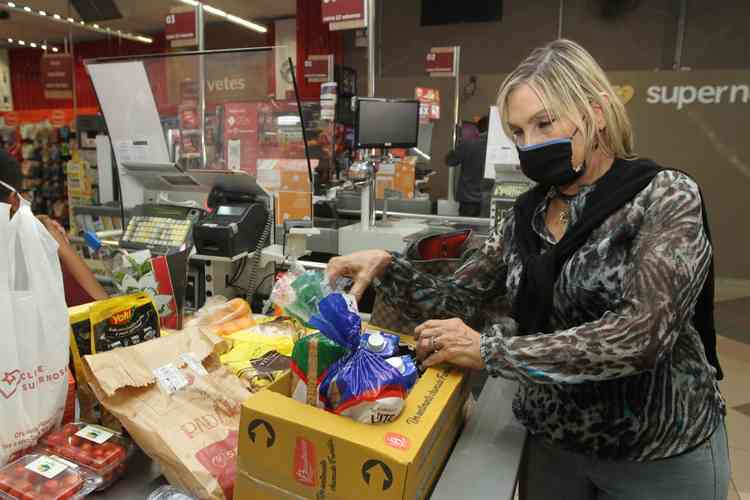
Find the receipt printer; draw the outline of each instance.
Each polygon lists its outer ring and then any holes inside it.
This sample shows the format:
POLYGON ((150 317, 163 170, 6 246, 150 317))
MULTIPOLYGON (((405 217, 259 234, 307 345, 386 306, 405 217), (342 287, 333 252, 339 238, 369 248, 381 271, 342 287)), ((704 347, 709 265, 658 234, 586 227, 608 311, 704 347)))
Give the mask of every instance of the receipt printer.
POLYGON ((229 257, 234 257, 246 252, 253 252, 258 245, 268 221, 269 213, 264 203, 257 201, 246 195, 223 192, 219 193, 212 192, 208 202, 209 208, 213 209, 211 213, 196 224, 193 230, 193 238, 197 252, 202 255, 229 257))

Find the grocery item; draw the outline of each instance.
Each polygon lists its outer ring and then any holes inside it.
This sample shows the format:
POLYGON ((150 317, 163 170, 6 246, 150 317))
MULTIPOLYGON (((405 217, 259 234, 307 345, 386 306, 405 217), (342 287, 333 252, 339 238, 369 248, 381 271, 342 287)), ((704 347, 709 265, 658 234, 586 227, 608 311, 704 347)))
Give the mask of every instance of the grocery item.
POLYGON ((0 465, 4 464, 15 455, 36 444, 38 438, 50 429, 58 425, 64 412, 67 388, 67 367, 69 362, 67 309, 65 301, 57 243, 23 201, 10 222, 9 205, 0 202, 0 317, 2 324, 0 331, 0 465))
POLYGON ((80 418, 86 422, 100 423, 118 430, 120 426, 118 421, 101 409, 100 404, 89 387, 84 373, 82 360, 84 356, 151 340, 160 336, 160 324, 155 304, 146 292, 139 293, 107 299, 71 309, 70 313, 71 333, 71 349, 75 373, 78 384, 78 395, 80 406, 80 418))
POLYGON ((319 388, 319 392, 327 410, 350 417, 357 421, 370 424, 391 422, 398 417, 403 409, 409 389, 414 385, 411 373, 409 379, 380 355, 372 352, 367 348, 361 348, 362 341, 360 339, 361 323, 353 298, 339 293, 334 293, 319 302, 319 314, 312 317, 310 323, 319 328, 322 333, 336 342, 349 348, 353 354, 339 360, 331 366, 319 388))
POLYGON ((251 392, 256 392, 271 383, 291 367, 291 356, 295 341, 298 337, 297 331, 292 321, 282 319, 278 319, 273 321, 260 324, 253 328, 236 332, 225 337, 233 347, 220 357, 221 362, 237 375, 251 392))
POLYGON ((196 325, 209 331, 217 335, 227 335, 237 331, 255 326, 256 322, 253 318, 251 309, 247 301, 241 298, 237 298, 224 302, 222 298, 214 298, 211 302, 205 305, 196 315, 196 320, 190 323, 191 326, 196 325))
POLYGON ((53 455, 33 453, 25 456, 0 470, 0 497, 15 500, 39 499, 50 500, 78 500, 93 492, 101 483, 101 478, 59 457, 53 455))
POLYGON ((198 500, 181 490, 170 485, 163 485, 155 490, 148 496, 147 500, 198 500))
POLYGON ((116 431, 98 426, 78 422, 64 425, 60 430, 49 433, 40 440, 40 446, 50 453, 64 458, 78 465, 91 470, 101 477, 104 482, 96 489, 100 491, 106 489, 119 479, 125 472, 128 460, 135 449, 132 441, 116 431))
POLYGON ((241 404, 252 395, 231 372, 220 363, 219 354, 224 351, 226 340, 195 327, 185 329, 181 333, 159 338, 150 342, 84 357, 84 370, 93 390, 105 408, 118 418, 138 446, 158 464, 169 482, 199 498, 233 499, 241 404))
POLYGON ((397 354, 399 350, 399 343, 400 341, 398 336, 378 331, 366 331, 361 337, 361 343, 360 348, 365 348, 374 353, 379 355, 384 358, 389 358, 397 354))
POLYGON ((291 366, 292 374, 292 397, 298 401, 323 408, 324 404, 319 393, 320 384, 327 374, 330 366, 349 352, 347 348, 333 341, 319 332, 302 338, 296 342, 293 349, 291 366))
POLYGON ((386 362, 398 370, 400 374, 404 377, 405 385, 408 392, 416 383, 418 376, 418 370, 414 360, 411 356, 405 355, 403 356, 396 356, 386 359, 386 362))

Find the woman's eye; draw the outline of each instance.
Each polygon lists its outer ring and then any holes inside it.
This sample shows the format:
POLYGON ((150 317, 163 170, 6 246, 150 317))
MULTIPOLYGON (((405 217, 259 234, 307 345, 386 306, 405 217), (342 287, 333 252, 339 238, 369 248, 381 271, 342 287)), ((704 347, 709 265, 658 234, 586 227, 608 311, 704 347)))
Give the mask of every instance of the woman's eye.
POLYGON ((540 129, 545 129, 551 126, 552 125, 552 121, 550 120, 546 121, 540 121, 538 125, 540 129))

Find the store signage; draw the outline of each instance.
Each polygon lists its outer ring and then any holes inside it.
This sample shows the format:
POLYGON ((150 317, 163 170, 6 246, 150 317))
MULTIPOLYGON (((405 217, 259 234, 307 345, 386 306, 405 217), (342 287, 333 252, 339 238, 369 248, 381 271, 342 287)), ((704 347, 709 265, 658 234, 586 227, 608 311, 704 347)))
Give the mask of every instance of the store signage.
POLYGON ((420 103, 420 110, 419 114, 420 118, 420 123, 424 124, 428 123, 432 120, 436 120, 440 118, 440 94, 438 89, 419 87, 415 88, 415 97, 420 103))
MULTIPOLYGON (((228 53, 206 57, 206 75, 205 82, 206 100, 208 105, 236 102, 264 100, 275 90, 266 77, 273 60, 272 53, 228 53)), ((199 81, 197 57, 185 56, 187 57, 170 58, 167 62, 168 102, 165 104, 178 105, 187 102, 197 102, 199 91, 199 81)))
POLYGON ((192 7, 177 7, 170 10, 170 12, 165 18, 165 37, 170 43, 172 47, 183 47, 197 45, 197 17, 195 11, 192 7))
POLYGON ((73 87, 73 57, 69 54, 43 54, 41 60, 41 78, 44 91, 44 97, 47 99, 71 99, 73 87))
POLYGON ((425 69, 431 76, 440 77, 450 77, 455 76, 456 66, 456 47, 434 47, 427 54, 425 60, 425 69))
POLYGON ((303 65, 303 74, 307 82, 316 83, 332 81, 333 79, 333 57, 332 53, 327 55, 314 55, 308 56, 303 65))
POLYGON ((361 29, 367 26, 367 14, 368 0, 322 0, 322 21, 329 24, 329 30, 361 29))
POLYGON ((52 110, 50 117, 50 122, 53 127, 61 127, 65 125, 68 121, 66 115, 66 113, 62 110, 52 110))

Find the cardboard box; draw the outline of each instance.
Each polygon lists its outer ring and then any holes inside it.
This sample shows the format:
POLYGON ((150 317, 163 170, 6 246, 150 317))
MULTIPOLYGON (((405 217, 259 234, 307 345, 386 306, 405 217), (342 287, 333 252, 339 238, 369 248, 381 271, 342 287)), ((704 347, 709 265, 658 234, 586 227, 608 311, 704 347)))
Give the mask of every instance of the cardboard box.
POLYGON ((408 199, 410 200, 414 198, 415 179, 415 171, 416 157, 407 157, 394 164, 388 164, 382 165, 376 179, 376 199, 383 199, 386 188, 400 192, 403 199, 408 199))
POLYGON ((246 402, 242 411, 235 499, 261 498, 268 499, 294 498, 337 499, 419 499, 428 497, 448 457, 463 422, 463 405, 469 392, 465 372, 454 368, 428 369, 410 393, 403 412, 395 422, 385 424, 366 425, 290 399, 291 376, 285 376, 246 402))
POLYGON ((312 192, 291 192, 281 191, 276 194, 276 224, 281 225, 284 221, 289 219, 296 220, 312 220, 312 192))

